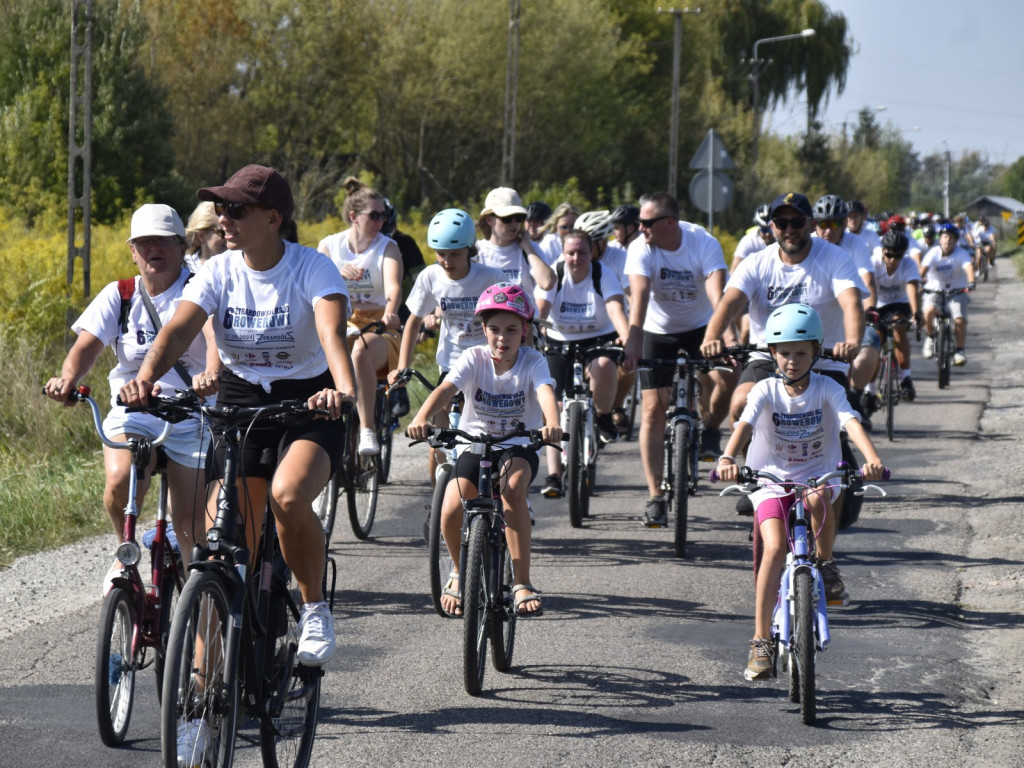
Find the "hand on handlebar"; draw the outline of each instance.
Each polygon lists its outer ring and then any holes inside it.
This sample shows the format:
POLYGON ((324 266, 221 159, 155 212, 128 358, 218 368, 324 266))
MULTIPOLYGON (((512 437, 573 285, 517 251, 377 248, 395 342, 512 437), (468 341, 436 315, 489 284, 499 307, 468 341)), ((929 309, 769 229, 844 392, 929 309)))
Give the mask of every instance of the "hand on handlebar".
POLYGON ((333 389, 326 388, 308 397, 307 406, 310 410, 325 410, 329 412, 327 416, 318 418, 338 419, 342 414, 343 407, 346 402, 355 403, 355 395, 346 393, 333 389))
POLYGON ((149 407, 149 395, 158 395, 160 392, 160 385, 141 379, 132 379, 124 384, 119 391, 119 402, 127 407, 149 407))
POLYGON ((884 465, 879 462, 876 463, 868 462, 861 467, 861 473, 864 481, 876 481, 886 479, 886 469, 884 465))
POLYGON ((842 361, 851 362, 856 356, 859 349, 859 343, 841 342, 837 342, 834 346, 832 351, 835 358, 842 361))
POLYGON ((733 463, 725 463, 719 462, 713 471, 717 474, 717 479, 723 482, 734 482, 738 480, 740 467, 733 463))
POLYGON ((427 439, 431 434, 434 428, 425 420, 416 419, 407 427, 406 434, 411 440, 422 440, 427 439))
POLYGON ((559 424, 549 426, 545 425, 540 431, 541 436, 544 442, 556 444, 556 445, 562 440, 562 430, 559 424))
POLYGON ((194 375, 192 379, 192 388, 198 395, 202 396, 213 395, 219 390, 219 371, 204 371, 204 372, 194 375))
POLYGON ((721 356, 723 355, 725 347, 722 340, 717 339, 713 339, 703 342, 701 345, 700 350, 702 354, 706 359, 710 359, 721 356))

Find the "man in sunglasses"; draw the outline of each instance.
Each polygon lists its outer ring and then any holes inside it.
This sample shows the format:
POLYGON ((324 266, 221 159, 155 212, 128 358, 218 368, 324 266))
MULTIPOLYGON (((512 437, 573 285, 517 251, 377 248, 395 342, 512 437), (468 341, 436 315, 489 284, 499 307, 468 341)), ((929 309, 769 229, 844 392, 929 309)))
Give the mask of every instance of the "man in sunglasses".
MULTIPOLYGON (((702 227, 679 220, 679 203, 667 191, 641 196, 639 222, 642 238, 635 239, 628 247, 625 270, 630 282, 630 326, 624 356, 627 370, 635 370, 638 358, 675 358, 681 350, 686 356, 697 356, 706 325, 721 297, 727 272, 721 244, 702 227)), ((674 367, 668 366, 641 371, 642 419, 639 436, 642 460, 650 494, 644 513, 644 523, 649 527, 661 527, 667 524, 665 501, 661 491, 664 447, 665 405, 670 395, 674 367)), ((716 457, 720 452, 720 424, 728 412, 730 384, 720 372, 711 372, 703 381, 701 405, 705 421, 704 453, 716 457)))
POLYGON ((848 201, 847 220, 847 228, 851 233, 859 235, 867 242, 873 253, 876 248, 880 247, 880 234, 867 224, 868 210, 864 203, 859 200, 848 201))
MULTIPOLYGON (((701 350, 706 357, 715 357, 724 351, 723 337, 749 301, 750 342, 766 345, 765 325, 770 314, 779 307, 791 303, 802 303, 815 309, 821 318, 824 330, 824 348, 831 350, 836 360, 818 360, 813 369, 847 387, 849 364, 859 349, 864 329, 863 299, 868 293, 847 252, 822 238, 810 237, 815 225, 813 210, 805 195, 794 192, 780 194, 770 205, 769 218, 777 243, 745 259, 727 283, 724 294, 708 324, 701 350)), ((817 553, 825 580, 826 596, 830 601, 841 601, 847 593, 832 555, 841 496, 834 505, 817 540, 817 553)), ((754 352, 748 359, 732 398, 731 413, 734 421, 739 419, 749 393, 756 382, 775 375, 775 364, 767 353, 754 352)))

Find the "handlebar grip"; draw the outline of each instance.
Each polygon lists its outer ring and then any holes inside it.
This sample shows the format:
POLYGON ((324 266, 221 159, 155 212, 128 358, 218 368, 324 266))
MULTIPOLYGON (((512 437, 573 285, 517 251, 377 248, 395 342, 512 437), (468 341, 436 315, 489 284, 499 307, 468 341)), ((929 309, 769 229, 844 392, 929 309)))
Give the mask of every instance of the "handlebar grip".
POLYGON ((891 471, 890 468, 886 467, 883 470, 882 479, 886 481, 890 479, 891 475, 891 471))
POLYGON ((709 472, 709 480, 711 484, 716 484, 721 479, 716 469, 712 468, 709 472))

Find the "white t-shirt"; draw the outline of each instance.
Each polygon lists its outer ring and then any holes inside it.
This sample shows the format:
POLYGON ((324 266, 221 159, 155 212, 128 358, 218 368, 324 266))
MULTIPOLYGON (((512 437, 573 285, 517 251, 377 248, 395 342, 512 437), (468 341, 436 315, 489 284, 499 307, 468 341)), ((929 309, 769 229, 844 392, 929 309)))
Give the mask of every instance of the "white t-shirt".
POLYGON ((872 273, 872 250, 865 239, 858 235, 845 230, 842 237, 837 245, 848 253, 861 277, 872 273))
MULTIPOLYGON (((540 429, 544 424, 542 411, 536 394, 542 385, 555 386, 545 359, 540 352, 528 347, 520 347, 517 361, 509 371, 499 376, 495 374, 489 348, 485 344, 465 350, 445 378, 465 394, 465 403, 459 429, 474 434, 502 434, 512 430, 512 421, 519 420, 527 429, 540 429)), ((528 438, 515 438, 510 443, 527 444, 528 438)))
POLYGON ((500 270, 471 261, 469 263, 469 273, 459 281, 451 280, 438 264, 431 264, 418 274, 405 305, 413 316, 424 317, 433 312, 437 307, 441 307, 441 321, 436 357, 437 364, 442 371, 450 370, 463 351, 480 344, 485 340, 482 326, 475 316, 476 303, 485 289, 505 279, 505 275, 500 270))
POLYGON ((534 249, 537 253, 548 266, 552 266, 557 261, 561 255, 563 250, 562 238, 557 233, 546 233, 539 241, 534 241, 534 249))
POLYGON ((618 278, 622 287, 623 292, 629 288, 629 282, 625 272, 625 267, 627 256, 627 250, 613 242, 609 242, 606 246, 605 251, 600 260, 606 270, 614 273, 618 278))
POLYGON ((860 233, 855 233, 863 239, 868 245, 872 252, 877 248, 881 248, 881 237, 877 231, 873 229, 865 222, 862 227, 860 233))
POLYGON ((872 256, 872 263, 878 297, 876 306, 881 307, 897 303, 908 303, 909 299, 906 287, 909 282, 921 283, 920 273, 916 263, 910 258, 905 256, 899 260, 898 265, 892 275, 888 274, 882 254, 880 249, 872 256))
POLYGON ((638 238, 631 243, 627 251, 626 274, 640 274, 650 279, 650 299, 643 327, 644 331, 659 334, 674 334, 693 330, 706 326, 714 310, 705 288, 705 280, 716 270, 726 271, 722 248, 716 239, 700 226, 680 221, 681 239, 679 247, 671 252, 647 244, 643 238, 638 238))
POLYGON ((513 283, 522 287, 528 295, 533 296, 536 286, 527 257, 518 241, 502 247, 498 247, 487 240, 479 240, 476 244, 479 263, 499 269, 504 273, 504 281, 513 283))
POLYGON ((310 379, 327 371, 327 361, 315 327, 314 306, 321 298, 336 294, 349 298, 345 283, 329 258, 315 250, 295 243, 285 242, 285 254, 274 267, 262 272, 247 267, 242 251, 228 251, 214 259, 187 285, 182 298, 196 304, 209 314, 215 315, 214 326, 221 360, 234 374, 269 391, 272 383, 280 379, 310 379))
POLYGON ((968 284, 966 268, 973 263, 971 252, 957 246, 949 257, 943 256, 940 246, 935 246, 922 258, 922 273, 926 269, 924 289, 929 290, 950 290, 966 288, 968 284))
POLYGON ((976 244, 994 243, 996 240, 996 232, 991 226, 986 227, 979 222, 976 222, 973 228, 973 236, 976 244))
MULTIPOLYGON (((821 318, 824 331, 824 347, 829 348, 846 339, 842 308, 836 299, 842 292, 852 287, 859 291, 862 298, 868 296, 867 291, 851 260, 845 251, 821 238, 811 238, 811 251, 801 263, 792 265, 783 263, 779 255, 779 244, 774 244, 744 260, 730 278, 726 287, 738 289, 749 299, 750 343, 765 344, 765 323, 772 312, 779 307, 792 303, 803 303, 815 309, 821 318)), ((849 365, 840 361, 820 360, 815 367, 819 369, 846 371, 849 365)), ((755 357, 767 358, 755 353, 755 357)))
POLYGON ((359 278, 345 281, 353 308, 368 310, 382 310, 386 304, 386 291, 384 279, 384 265, 386 248, 395 241, 381 233, 377 234, 365 251, 357 254, 352 251, 349 244, 348 234, 350 229, 324 237, 319 243, 317 250, 329 253, 331 260, 339 270, 347 263, 353 263, 362 270, 359 278))
POLYGON ((603 297, 595 290, 593 282, 593 264, 589 265, 587 273, 579 283, 574 283, 568 268, 564 268, 564 276, 561 288, 556 287, 548 291, 537 291, 537 298, 552 303, 552 308, 548 318, 556 326, 548 330, 548 337, 556 341, 575 341, 597 337, 615 332, 614 326, 608 315, 605 302, 614 296, 623 296, 620 280, 601 259, 601 285, 603 297))
MULTIPOLYGON (((71 327, 75 334, 86 331, 114 349, 116 361, 108 376, 111 392, 111 405, 115 406, 120 387, 135 377, 157 334, 139 291, 140 277, 135 276, 135 288, 129 307, 126 332, 122 335, 119 323, 121 302, 117 281, 106 285, 71 327)), ((183 287, 192 274, 183 267, 177 279, 167 290, 151 298, 162 325, 170 320, 182 298, 183 287)), ((206 340, 201 332, 193 339, 180 360, 191 374, 205 370, 206 340)), ((158 380, 164 394, 172 394, 175 389, 187 389, 192 383, 183 381, 173 367, 158 380)))
POLYGON ((802 482, 833 470, 841 459, 839 429, 850 420, 859 418, 850 405, 843 387, 829 377, 811 372, 807 389, 795 398, 788 393, 782 380, 774 377, 757 382, 749 393, 740 421, 752 425, 753 435, 746 459, 748 466, 767 470, 778 477, 802 482))
POLYGON ((759 232, 759 228, 755 226, 749 230, 739 241, 734 252, 733 261, 733 269, 744 259, 762 250, 766 247, 765 243, 759 232))

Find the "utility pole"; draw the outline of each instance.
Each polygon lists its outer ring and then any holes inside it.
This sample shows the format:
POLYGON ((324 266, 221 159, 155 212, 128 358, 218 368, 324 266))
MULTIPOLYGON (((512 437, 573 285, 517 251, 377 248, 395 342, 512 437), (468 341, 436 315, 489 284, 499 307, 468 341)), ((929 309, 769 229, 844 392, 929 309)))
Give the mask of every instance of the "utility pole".
POLYGON ((682 15, 689 13, 699 15, 701 11, 699 7, 691 11, 688 7, 681 9, 670 8, 665 10, 659 7, 658 13, 672 13, 674 17, 674 31, 671 104, 670 125, 668 181, 667 190, 673 197, 677 197, 679 126, 680 77, 681 61, 682 27, 682 15))
POLYGON ((948 144, 944 138, 941 142, 945 145, 944 160, 944 183, 943 187, 944 209, 944 216, 948 221, 950 213, 949 201, 950 191, 950 168, 951 158, 948 144))
POLYGON ((508 38, 503 144, 502 155, 501 186, 514 186, 514 180, 516 123, 520 29, 520 0, 510 0, 510 14, 508 38))
POLYGON ((68 295, 71 295, 76 257, 82 259, 84 297, 90 296, 91 195, 92 89, 93 0, 73 0, 71 22, 70 98, 69 103, 68 156, 68 211, 67 270, 66 279, 68 295), (82 246, 77 245, 76 228, 79 213, 83 219, 82 246))

